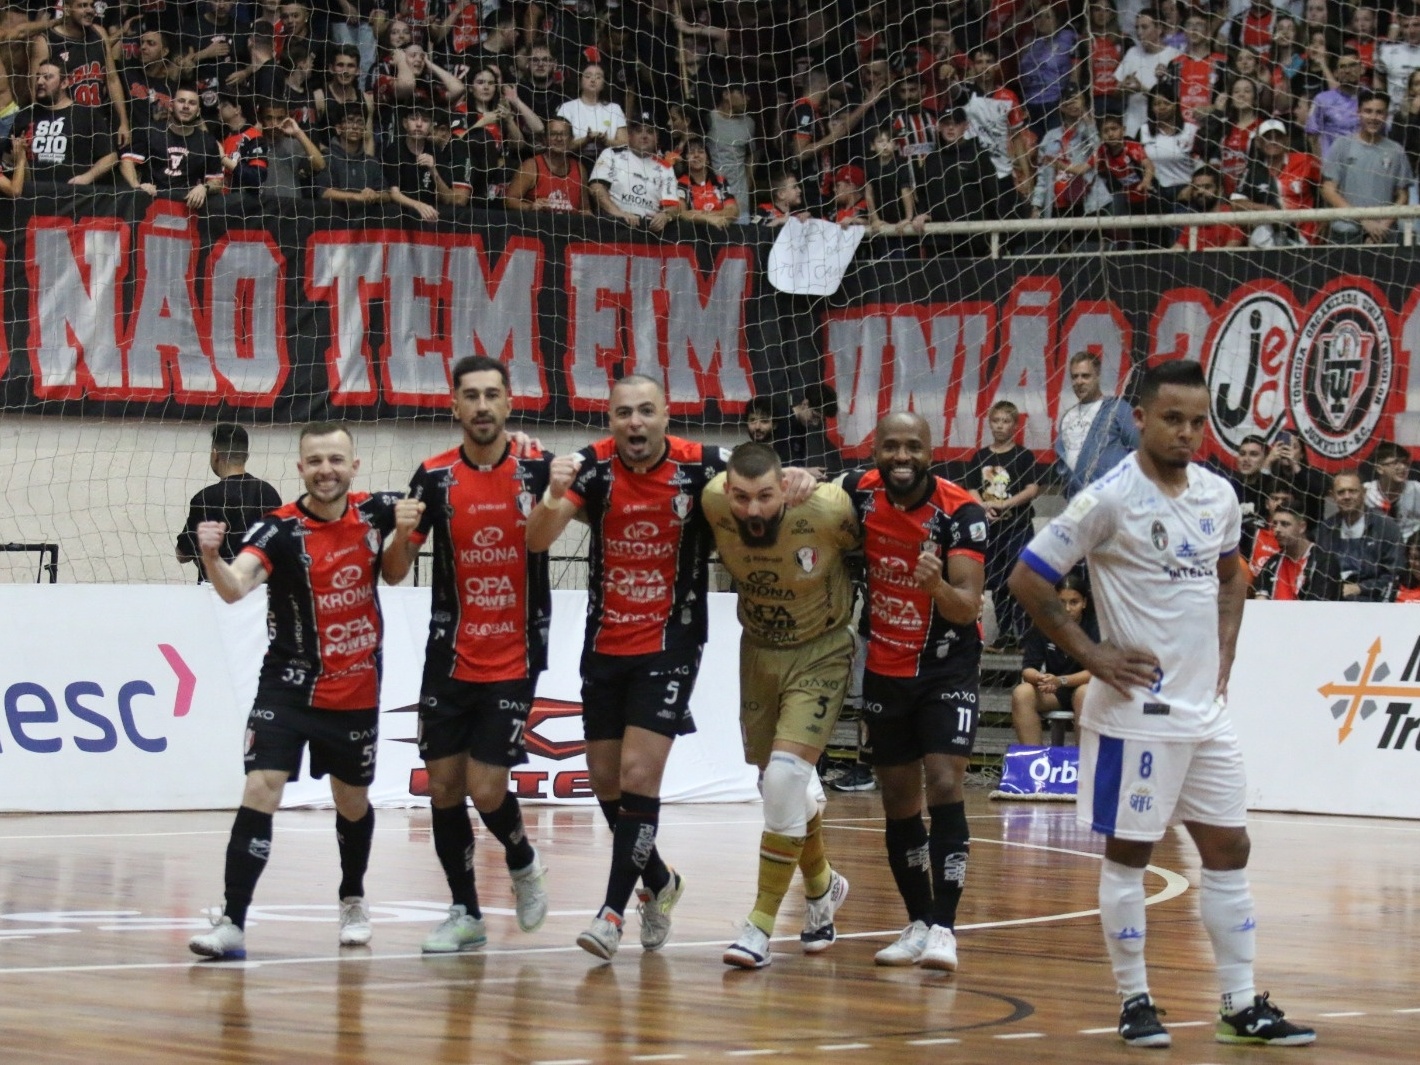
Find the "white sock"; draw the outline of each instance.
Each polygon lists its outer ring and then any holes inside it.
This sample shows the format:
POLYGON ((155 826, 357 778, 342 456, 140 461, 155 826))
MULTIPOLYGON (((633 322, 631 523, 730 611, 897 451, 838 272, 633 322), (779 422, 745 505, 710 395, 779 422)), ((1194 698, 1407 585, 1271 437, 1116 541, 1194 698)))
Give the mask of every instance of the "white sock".
POLYGON ((1255 995, 1254 964, 1255 954, 1255 931, 1254 904, 1245 870, 1220 871, 1204 869, 1201 877, 1200 916, 1213 945, 1224 1014, 1231 1014, 1251 1006, 1255 995))
POLYGON ((1099 889, 1100 914, 1107 949, 1120 995, 1126 999, 1149 991, 1144 955, 1146 923, 1145 911, 1144 870, 1127 867, 1106 858, 1102 864, 1099 889))

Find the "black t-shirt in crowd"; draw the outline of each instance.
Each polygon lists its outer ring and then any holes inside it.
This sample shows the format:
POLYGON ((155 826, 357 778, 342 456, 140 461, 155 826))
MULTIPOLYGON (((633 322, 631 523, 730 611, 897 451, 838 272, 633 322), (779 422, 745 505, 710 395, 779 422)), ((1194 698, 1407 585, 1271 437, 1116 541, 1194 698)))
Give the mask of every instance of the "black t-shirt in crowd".
POLYGON ((224 173, 216 140, 202 127, 184 134, 176 133, 171 128, 135 130, 132 144, 122 157, 137 164, 140 182, 149 182, 161 190, 187 190, 211 180, 220 180, 224 173))
MULTIPOLYGON (((1038 481, 1034 456, 1032 451, 1014 444, 1009 451, 997 453, 988 448, 981 449, 971 458, 965 481, 966 487, 978 493, 986 505, 1006 500, 1038 481)), ((1031 528, 1034 515, 1033 505, 1027 504, 1006 510, 1000 519, 991 523, 990 534, 993 539, 1021 534, 1031 528)))
MULTIPOLYGON (((400 192, 419 202, 437 206, 437 189, 432 171, 416 162, 417 154, 410 150, 404 137, 388 146, 383 158, 386 187, 398 188, 400 192)), ((432 143, 427 142, 419 154, 432 154, 435 160, 435 166, 445 183, 452 188, 456 184, 467 184, 467 177, 455 174, 448 152, 438 152, 432 143)))
POLYGON ((27 135, 29 139, 30 179, 43 182, 65 183, 90 169, 101 159, 115 151, 108 109, 79 107, 76 103, 58 110, 36 103, 17 113, 13 136, 27 135))

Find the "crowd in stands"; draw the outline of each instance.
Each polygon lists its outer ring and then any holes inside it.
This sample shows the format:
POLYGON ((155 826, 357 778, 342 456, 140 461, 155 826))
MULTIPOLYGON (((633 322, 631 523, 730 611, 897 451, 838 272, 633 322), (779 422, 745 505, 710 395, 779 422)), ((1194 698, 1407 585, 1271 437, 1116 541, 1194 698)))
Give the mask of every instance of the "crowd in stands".
MULTIPOLYGON (((829 0, 206 0, 35 0, 0 10, 0 144, 9 142, 0 194, 52 193, 57 185, 128 188, 182 198, 195 208, 251 201, 352 207, 384 204, 424 220, 460 208, 601 213, 658 233, 672 220, 715 228, 801 216, 862 223, 908 235, 926 222, 1389 205, 1409 201, 1420 143, 1420 12, 1311 0, 1205 0, 1198 6, 1130 0, 953 0, 937 4, 829 0)), ((1115 230, 1113 244, 1196 247, 1393 241, 1395 221, 1115 230)), ((974 251, 980 240, 960 238, 954 247, 974 251)))

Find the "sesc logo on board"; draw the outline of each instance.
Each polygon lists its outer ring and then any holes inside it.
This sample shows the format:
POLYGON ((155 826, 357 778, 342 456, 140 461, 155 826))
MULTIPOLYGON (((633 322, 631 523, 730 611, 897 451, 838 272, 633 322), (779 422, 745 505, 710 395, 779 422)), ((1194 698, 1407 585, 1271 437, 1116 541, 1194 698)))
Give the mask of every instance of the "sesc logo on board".
POLYGON ((1393 369, 1393 348, 1386 311, 1366 290, 1347 287, 1328 295, 1316 308, 1299 333, 1289 377, 1289 401, 1299 434, 1310 448, 1329 459, 1343 459, 1367 446, 1381 417, 1390 388, 1393 369))

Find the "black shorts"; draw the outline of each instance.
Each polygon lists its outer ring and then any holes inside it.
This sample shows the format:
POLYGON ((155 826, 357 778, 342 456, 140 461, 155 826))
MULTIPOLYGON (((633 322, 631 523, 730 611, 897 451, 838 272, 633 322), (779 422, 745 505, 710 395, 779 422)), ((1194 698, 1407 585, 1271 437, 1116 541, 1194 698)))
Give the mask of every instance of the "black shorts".
POLYGON ((374 781, 378 731, 378 711, 374 709, 350 711, 284 707, 264 707, 257 705, 250 711, 246 733, 244 763, 246 772, 257 770, 287 771, 290 780, 299 780, 303 749, 309 743, 311 777, 317 779, 328 774, 350 786, 367 787, 374 781))
POLYGON ((931 753, 970 757, 979 720, 979 679, 976 675, 951 677, 893 678, 867 671, 864 676, 863 741, 860 751, 861 760, 870 765, 893 766, 910 764, 931 753))
POLYGON ((528 762, 524 732, 536 687, 536 679, 477 683, 444 678, 426 678, 420 700, 418 742, 420 757, 427 762, 464 753, 486 765, 510 767, 528 762))
POLYGON ((700 662, 701 648, 685 651, 665 651, 633 656, 618 656, 592 651, 584 652, 581 665, 584 736, 587 741, 621 739, 627 727, 635 726, 672 738, 696 731, 689 705, 700 662))

